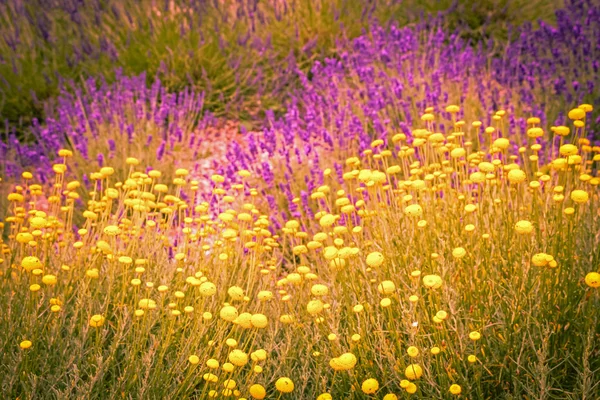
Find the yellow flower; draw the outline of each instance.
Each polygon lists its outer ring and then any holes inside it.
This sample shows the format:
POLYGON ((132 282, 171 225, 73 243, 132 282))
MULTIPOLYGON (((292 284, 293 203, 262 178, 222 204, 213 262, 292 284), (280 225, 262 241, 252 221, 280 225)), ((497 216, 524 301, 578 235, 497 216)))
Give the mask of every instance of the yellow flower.
POLYGON ((466 251, 465 249, 461 247, 456 247, 452 252, 453 257, 457 259, 461 259, 462 258, 466 255, 466 251))
POLYGON ((395 394, 391 393, 387 394, 383 397, 383 400, 398 400, 398 398, 395 394))
POLYGON ((376 392, 379 388, 379 384, 377 380, 373 378, 369 378, 362 383, 361 387, 362 391, 366 394, 372 394, 376 392))
POLYGON ((468 357, 468 361, 471 363, 475 363, 477 361, 477 357, 474 355, 469 355, 468 357))
POLYGON ((423 211, 421 206, 417 204, 411 204, 413 205, 409 205, 404 209, 404 213, 408 216, 420 217, 422 215, 423 211))
POLYGON ((526 220, 521 220, 516 223, 515 228, 516 232, 520 234, 528 234, 532 232, 533 230, 533 224, 530 222, 526 220))
POLYGON ((250 386, 249 391, 250 395, 255 399, 261 400, 265 398, 266 396, 266 391, 264 387, 262 385, 258 384, 252 384, 254 385, 250 386))
POLYGON ((527 177, 525 172, 519 169, 512 169, 514 170, 510 170, 507 176, 508 179, 510 183, 517 184, 522 182, 526 180, 527 177))
POLYGON ((241 350, 237 349, 235 349, 231 352, 230 352, 228 357, 230 362, 236 366, 240 367, 246 365, 248 362, 248 355, 241 350))
POLYGON ((260 329, 264 328, 268 326, 268 321, 267 317, 263 314, 253 314, 251 318, 251 324, 255 327, 260 329))
POLYGON ((388 280, 387 280, 380 283, 377 289, 382 294, 390 294, 394 293, 396 289, 395 285, 392 281, 388 280))
POLYGON ((568 117, 572 120, 579 120, 584 118, 585 116, 585 112, 583 109, 579 108, 574 108, 568 112, 568 117))
POLYGON ((419 354, 419 352, 418 348, 414 346, 410 346, 409 348, 408 346, 407 352, 410 357, 417 357, 419 354))
POLYGON ((589 193, 583 190, 575 190, 573 191, 572 191, 570 196, 573 201, 577 203, 585 203, 588 201, 589 197, 589 193))
POLYGON ((283 393, 291 393, 294 389, 294 384, 292 380, 290 378, 286 377, 281 377, 276 381, 275 385, 277 390, 283 393))
POLYGON ((109 225, 104 228, 104 233, 110 236, 114 236, 118 235, 121 231, 119 227, 114 225, 109 225))
POLYGON ((141 309, 155 309, 157 306, 155 301, 151 299, 140 299, 138 303, 138 307, 141 309))
POLYGON ((328 294, 328 287, 322 284, 316 284, 311 287, 311 293, 315 296, 324 296, 328 294))
POLYGON ((544 253, 537 253, 532 256, 532 262, 535 266, 542 267, 547 265, 549 261, 547 257, 548 257, 548 255, 544 253))
POLYGON ((319 223, 321 227, 328 227, 332 226, 335 222, 336 221, 336 217, 334 215, 330 214, 325 214, 320 218, 319 223))
POLYGON ((19 345, 21 349, 27 349, 31 347, 32 346, 32 342, 29 340, 23 340, 19 345))
POLYGON ((560 154, 564 156, 570 156, 577 155, 578 153, 578 149, 575 145, 571 144, 564 144, 566 145, 562 145, 559 149, 560 154))
POLYGON ((232 306, 224 306, 220 311, 220 317, 224 320, 231 322, 235 320, 238 316, 238 312, 236 308, 232 306))
POLYGON ((436 289, 442 286, 443 281, 441 277, 437 275, 425 275, 423 278, 423 284, 427 287, 432 289, 436 289))
POLYGON ((319 395, 316 400, 331 400, 334 398, 328 393, 323 393, 319 395))
POLYGON ((591 272, 586 275, 585 279, 585 283, 590 287, 595 288, 599 288, 600 286, 600 274, 596 272, 591 272))
POLYGON ((414 380, 418 379, 422 376, 423 372, 423 371, 420 365, 416 364, 411 364, 406 367, 405 372, 405 376, 410 380, 414 380))
POLYGON ((34 270, 35 269, 41 269, 43 266, 41 262, 37 257, 33 256, 28 256, 23 258, 21 265, 25 270, 29 272, 34 270))
POLYGON ((105 317, 99 314, 96 314, 91 317, 89 321, 89 325, 93 327, 99 327, 103 325, 105 321, 105 317))
POLYGON ((217 290, 215 285, 211 282, 203 282, 199 287, 200 294, 205 297, 207 297, 211 296, 215 294, 217 290))
POLYGON ((449 391, 451 394, 458 395, 462 392, 462 388, 458 385, 456 384, 452 384, 449 389, 449 391))
POLYGON ((45 285, 52 286, 56 284, 57 283, 57 279, 55 275, 45 275, 42 279, 42 281, 45 285))
POLYGON ((436 355, 440 353, 440 348, 436 346, 437 347, 432 347, 430 351, 432 355, 436 355))
POLYGON ((348 370, 353 369, 357 362, 357 359, 355 355, 351 353, 345 353, 340 356, 336 358, 331 359, 329 364, 333 369, 337 371, 344 370, 348 370))
POLYGON ((369 267, 374 267, 372 268, 378 267, 383 264, 384 260, 384 257, 382 253, 378 252, 372 252, 366 257, 366 262, 369 267))
POLYGON ((409 381, 409 385, 405 389, 407 393, 412 394, 416 393, 417 389, 417 387, 414 383, 410 382, 409 381))
POLYGON ((312 315, 316 315, 318 314, 323 310, 324 306, 323 302, 320 300, 311 300, 307 305, 306 310, 307 308, 308 313, 312 315))
POLYGON ((481 338, 481 334, 480 333, 476 331, 473 331, 469 333, 469 338, 474 341, 476 341, 480 339, 481 338))
POLYGON ((441 310, 437 312, 435 316, 439 319, 441 320, 445 320, 448 316, 448 313, 445 311, 441 310))
POLYGON ((191 364, 194 365, 198 364, 200 360, 198 356, 196 355, 190 355, 188 359, 191 364))

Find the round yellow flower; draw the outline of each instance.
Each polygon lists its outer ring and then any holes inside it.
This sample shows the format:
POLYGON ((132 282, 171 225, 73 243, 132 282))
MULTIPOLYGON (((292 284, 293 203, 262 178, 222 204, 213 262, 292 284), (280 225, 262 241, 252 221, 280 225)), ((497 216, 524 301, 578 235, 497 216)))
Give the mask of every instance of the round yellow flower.
POLYGON ((458 385, 456 384, 452 384, 449 389, 449 391, 451 394, 458 395, 462 392, 462 388, 458 385))
POLYGON ((525 220, 521 220, 516 223, 515 228, 516 232, 520 234, 528 234, 532 232, 533 232, 533 224, 529 221, 525 220))
POLYGON ((391 280, 387 280, 380 283, 377 288, 380 293, 385 295, 394 293, 396 289, 395 285, 391 280))
POLYGON ((317 398, 317 400, 331 400, 334 398, 328 393, 321 393, 317 398))
POLYGON ((577 203, 586 203, 589 199, 589 193, 583 190, 573 190, 570 196, 573 201, 577 203))
POLYGON ((480 339, 481 338, 481 334, 480 333, 476 331, 473 331, 469 333, 469 338, 474 341, 476 341, 480 339))
POLYGON ((405 207, 404 212, 407 216, 419 217, 422 215, 423 211, 421 206, 417 204, 412 204, 405 207))
POLYGON ((468 357, 468 361, 471 363, 475 363, 477 361, 477 357, 474 355, 469 355, 468 357))
POLYGON ((266 391, 264 387, 262 385, 258 384, 252 384, 254 385, 250 386, 249 391, 250 395, 255 399, 261 400, 265 398, 266 396, 266 391))
POLYGON ((43 266, 41 262, 38 257, 32 256, 27 256, 22 259, 21 265, 27 272, 32 271, 35 269, 41 269, 43 266))
POLYGON ((220 311, 220 317, 224 320, 231 322, 235 320, 238 316, 238 312, 236 308, 232 306, 224 306, 220 311))
POLYGON ((366 394, 372 394, 376 392, 379 388, 379 384, 377 380, 373 378, 369 378, 362 383, 361 387, 362 391, 366 394))
POLYGON ((267 317, 263 314, 253 314, 251 318, 251 324, 255 327, 260 329, 264 328, 268 326, 268 321, 267 317))
POLYGON ((322 284, 316 284, 311 287, 311 293, 315 296, 320 296, 318 297, 324 296, 328 294, 328 287, 322 284))
POLYGON ((437 275, 425 275, 423 278, 423 282, 424 286, 425 286, 432 289, 436 289, 442 286, 443 281, 441 277, 437 275))
POLYGON ((519 169, 512 169, 514 170, 510 170, 507 176, 508 179, 510 183, 517 184, 522 182, 526 180, 527 177, 525 172, 523 170, 519 169))
POLYGON ((294 384, 292 380, 290 378, 286 377, 281 377, 276 381, 275 385, 277 390, 283 393, 291 393, 294 389, 294 384))
POLYGON ((395 394, 391 393, 387 394, 383 397, 383 400, 398 400, 398 398, 395 394))
POLYGON ((559 149, 560 154, 564 156, 571 156, 579 154, 578 153, 578 147, 572 144, 564 144, 566 145, 562 145, 559 149))
POLYGON ((599 288, 600 286, 600 274, 596 272, 591 272, 586 275, 585 279, 585 283, 590 287, 595 288, 599 288))
POLYGON ((311 300, 307 305, 306 310, 307 308, 308 313, 312 315, 316 315, 320 313, 324 308, 324 303, 320 300, 311 300))
POLYGON ((191 355, 190 357, 189 355, 188 361, 193 365, 195 365, 199 363, 200 361, 199 357, 196 355, 191 355))
POLYGON ((410 380, 414 380, 418 379, 422 376, 423 372, 422 368, 420 365, 416 364, 411 364, 406 367, 405 372, 405 376, 410 380))
POLYGON ((407 354, 411 357, 416 357, 419 355, 419 351, 417 347, 413 346, 409 346, 407 350, 407 354))
POLYGON ((32 342, 29 340, 23 340, 19 345, 21 349, 27 349, 31 347, 32 346, 32 342))
POLYGON ((99 327, 103 325, 105 321, 105 317, 99 314, 96 314, 91 317, 89 321, 89 325, 93 327, 99 327))
POLYGON ((46 275, 42 277, 42 281, 45 285, 52 286, 56 284, 57 282, 57 277, 54 275, 46 275))
POLYGON ((467 253, 465 249, 461 247, 456 247, 452 252, 453 257, 457 259, 459 259, 463 258, 466 254, 467 253))
POLYGON ((241 287, 235 286, 233 286, 228 289, 228 295, 235 301, 240 301, 244 299, 244 291, 241 287))
POLYGON ((579 120, 584 118, 585 116, 585 112, 583 109, 579 108, 574 108, 568 112, 568 117, 572 120, 579 120))
POLYGON ((412 394, 416 393, 417 389, 417 387, 414 383, 410 382, 409 381, 409 385, 405 389, 407 393, 412 394))
POLYGON ((244 352, 243 351, 238 349, 234 349, 234 350, 230 352, 228 358, 230 362, 236 366, 240 367, 246 365, 248 362, 248 355, 244 352))
POLYGON ((382 253, 378 252, 372 252, 367 256, 366 261, 367 265, 374 268, 379 266, 383 264, 384 260, 384 257, 382 253))

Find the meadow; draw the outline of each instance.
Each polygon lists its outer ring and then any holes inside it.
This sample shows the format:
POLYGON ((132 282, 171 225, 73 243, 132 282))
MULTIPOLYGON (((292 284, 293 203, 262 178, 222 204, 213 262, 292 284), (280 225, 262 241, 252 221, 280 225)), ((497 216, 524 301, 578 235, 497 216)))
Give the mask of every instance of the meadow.
POLYGON ((4 130, 0 147, 0 397, 10 399, 461 399, 600 399, 600 87, 600 4, 592 0, 480 2, 321 1, 149 2, 53 1, 43 13, 41 4, 12 0, 0 4, 3 39, 0 44, 4 130))

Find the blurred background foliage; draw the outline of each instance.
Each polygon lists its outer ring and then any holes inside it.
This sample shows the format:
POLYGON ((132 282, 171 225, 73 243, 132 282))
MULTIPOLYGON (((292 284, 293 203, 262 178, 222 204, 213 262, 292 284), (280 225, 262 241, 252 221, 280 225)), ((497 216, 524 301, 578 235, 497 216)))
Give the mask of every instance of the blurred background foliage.
POLYGON ((162 1, 140 0, 2 0, 0 4, 0 115, 6 126, 1 137, 6 138, 8 128, 21 133, 36 120, 43 120, 46 110, 53 107, 57 94, 89 77, 101 77, 111 83, 118 67, 126 76, 146 72, 149 85, 157 78, 170 90, 177 91, 189 86, 205 92, 205 107, 217 116, 241 121, 251 127, 263 119, 265 110, 283 111, 287 94, 298 82, 295 71, 308 72, 315 61, 336 55, 338 41, 353 38, 367 32, 373 23, 407 25, 430 15, 439 17, 447 29, 455 30, 474 43, 482 41, 505 41, 510 38, 510 26, 542 20, 552 23, 555 10, 562 6, 562 1, 520 0, 451 1, 447 0, 236 0, 172 0, 162 1))

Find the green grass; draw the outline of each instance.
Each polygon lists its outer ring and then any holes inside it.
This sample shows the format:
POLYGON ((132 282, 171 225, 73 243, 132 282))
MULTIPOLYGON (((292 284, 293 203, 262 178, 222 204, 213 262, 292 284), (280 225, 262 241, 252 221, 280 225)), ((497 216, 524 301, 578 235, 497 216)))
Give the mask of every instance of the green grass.
POLYGON ((25 7, 34 19, 47 20, 47 39, 37 24, 32 24, 12 2, 0 6, 0 29, 3 38, 11 38, 19 30, 19 43, 12 49, 6 39, 0 40, 0 76, 0 115, 21 130, 26 129, 33 118, 43 119, 45 104, 57 96, 60 79, 80 80, 89 77, 105 76, 109 81, 114 77, 114 68, 122 68, 126 74, 147 73, 149 81, 159 76, 173 91, 189 85, 207 92, 207 107, 218 115, 248 121, 256 121, 266 109, 282 110, 285 105, 286 93, 298 84, 292 74, 285 72, 288 57, 291 53, 302 70, 307 71, 314 61, 336 53, 336 41, 341 37, 356 37, 369 27, 371 18, 375 18, 384 24, 391 20, 403 25, 417 20, 423 15, 453 8, 446 18, 449 29, 461 28, 464 36, 478 40, 488 38, 506 40, 507 23, 518 24, 539 19, 552 21, 553 12, 561 2, 517 1, 458 2, 455 6, 452 1, 404 2, 390 0, 369 2, 354 0, 317 1, 301 0, 291 1, 287 13, 282 13, 280 1, 266 1, 259 4, 262 20, 255 19, 255 31, 248 16, 236 18, 234 2, 224 1, 219 9, 204 3, 193 12, 177 6, 168 11, 153 9, 150 1, 108 1, 98 6, 88 0, 80 11, 77 23, 72 20, 63 8, 36 1, 27 2, 25 7), (115 48, 115 55, 102 50, 100 44, 103 39, 115 48), (267 47, 252 48, 250 44, 257 40, 272 43, 267 47), (238 44, 238 38, 249 33, 248 44, 238 44), (95 20, 94 9, 102 10, 99 20, 95 20), (119 19, 113 12, 113 8, 118 10, 119 19), (181 35, 181 26, 188 29, 181 35), (125 17, 126 10, 132 21, 125 17))

